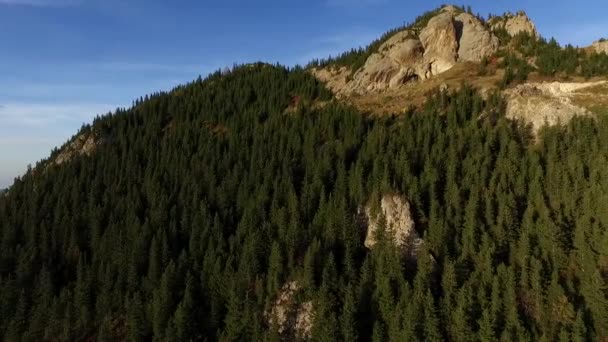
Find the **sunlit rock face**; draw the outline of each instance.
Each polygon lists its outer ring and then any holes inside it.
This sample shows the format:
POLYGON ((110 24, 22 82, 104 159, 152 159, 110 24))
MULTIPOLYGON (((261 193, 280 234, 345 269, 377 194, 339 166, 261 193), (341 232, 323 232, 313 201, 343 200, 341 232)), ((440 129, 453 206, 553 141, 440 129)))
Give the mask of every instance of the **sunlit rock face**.
POLYGON ((494 55, 498 51, 499 45, 499 39, 490 32, 478 18, 468 13, 461 13, 455 17, 455 23, 459 40, 458 57, 458 61, 480 62, 484 58, 494 55))

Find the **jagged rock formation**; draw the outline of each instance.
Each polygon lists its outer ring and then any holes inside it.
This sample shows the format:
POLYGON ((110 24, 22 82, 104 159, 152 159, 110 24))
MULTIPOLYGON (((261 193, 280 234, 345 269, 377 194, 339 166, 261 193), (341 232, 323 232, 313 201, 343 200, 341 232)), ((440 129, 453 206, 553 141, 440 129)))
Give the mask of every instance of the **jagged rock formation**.
POLYGON ((602 40, 604 39, 596 41, 591 45, 591 46, 595 52, 600 53, 604 53, 608 54, 608 40, 602 40))
POLYGON ((345 67, 339 68, 313 68, 311 71, 313 75, 327 86, 327 87, 335 92, 337 97, 340 97, 344 94, 338 91, 344 89, 349 81, 349 77, 351 73, 349 69, 345 67))
POLYGON ((309 340, 311 336, 314 316, 314 309, 312 301, 308 301, 301 303, 297 303, 295 299, 296 295, 300 291, 300 287, 297 281, 292 281, 286 283, 281 289, 279 294, 272 306, 270 313, 267 314, 267 322, 269 326, 274 326, 278 327, 278 331, 284 340, 292 341, 295 340, 309 340))
POLYGON ((347 92, 357 92, 358 90, 373 91, 378 91, 398 86, 412 79, 417 79, 425 72, 424 67, 421 61, 423 57, 424 51, 422 44, 411 31, 401 31, 393 36, 380 47, 378 52, 371 55, 361 69, 354 74, 353 81, 346 86, 347 92))
POLYGON ((535 37, 539 36, 535 25, 527 15, 525 12, 521 11, 514 15, 509 13, 499 17, 495 17, 489 20, 489 25, 493 30, 500 29, 505 29, 509 35, 514 36, 521 32, 526 32, 535 37))
POLYGON ((368 248, 372 249, 377 242, 377 234, 382 225, 384 225, 386 234, 401 251, 412 260, 416 260, 418 253, 423 242, 415 228, 415 224, 412 217, 411 210, 409 202, 398 195, 394 194, 388 194, 381 197, 379 212, 374 212, 372 204, 368 204, 365 208, 365 215, 367 226, 367 230, 364 245, 368 248))
POLYGON ((567 124, 575 115, 588 115, 590 111, 573 103, 572 98, 577 91, 606 83, 606 81, 598 82, 576 83, 562 83, 558 82, 546 83, 530 83, 518 85, 514 88, 506 90, 504 93, 507 100, 507 108, 506 115, 508 118, 521 120, 531 125, 534 132, 546 125, 567 124))
POLYGON ((499 47, 499 39, 490 32, 478 18, 468 13, 461 13, 455 17, 455 21, 456 25, 459 44, 458 53, 458 57, 459 61, 464 61, 479 62, 485 57, 491 56, 497 52, 499 47))
POLYGON ((80 155, 91 155, 97 146, 103 142, 103 139, 98 138, 93 132, 83 133, 79 135, 70 143, 62 149, 53 162, 57 165, 60 165, 71 160, 74 157, 80 155))
POLYGON ((313 74, 322 81, 339 96, 372 92, 379 92, 391 89, 396 89, 413 81, 425 80, 449 70, 457 63, 461 61, 479 62, 485 57, 493 55, 498 49, 498 40, 483 23, 480 19, 453 6, 446 6, 433 17, 419 30, 406 30, 400 31, 391 36, 375 52, 370 55, 362 67, 358 70, 352 70, 352 75, 348 74, 349 70, 345 68, 337 69, 312 69, 313 74))

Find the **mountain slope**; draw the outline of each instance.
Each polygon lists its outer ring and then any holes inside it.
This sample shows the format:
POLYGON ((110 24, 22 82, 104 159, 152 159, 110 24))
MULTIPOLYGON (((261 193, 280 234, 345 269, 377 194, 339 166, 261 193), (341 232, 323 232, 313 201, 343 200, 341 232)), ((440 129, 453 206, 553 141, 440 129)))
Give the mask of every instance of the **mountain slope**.
POLYGON ((307 70, 260 64, 245 65, 140 100, 132 107, 98 119, 18 181, 0 199, 0 334, 4 340, 214 340, 231 341, 288 340, 451 340, 606 340, 608 336, 608 118, 575 117, 568 125, 543 128, 535 140, 530 128, 506 118, 507 104, 498 91, 482 95, 470 86, 430 92, 425 103, 398 116, 373 116, 333 98, 331 93, 307 70), (94 135, 95 148, 82 154, 74 143, 94 135), (68 150, 70 158, 56 159, 68 150), (415 240, 415 247, 401 242, 415 240))

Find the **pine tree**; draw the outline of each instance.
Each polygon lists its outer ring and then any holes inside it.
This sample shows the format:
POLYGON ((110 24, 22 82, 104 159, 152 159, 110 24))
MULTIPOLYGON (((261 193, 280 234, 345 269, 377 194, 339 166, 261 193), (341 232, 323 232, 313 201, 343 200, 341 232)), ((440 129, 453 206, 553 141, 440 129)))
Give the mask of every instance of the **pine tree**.
POLYGON ((484 309, 481 317, 478 321, 479 329, 479 339, 482 341, 494 341, 495 339, 494 324, 492 315, 488 309, 484 309))
POLYGON ((357 301, 356 297, 355 288, 351 283, 346 288, 345 292, 345 296, 344 303, 342 309, 341 323, 342 333, 342 339, 345 341, 351 341, 356 342, 358 339, 357 310, 357 301))
POLYGON ((270 254, 269 258, 268 275, 267 292, 269 295, 273 295, 279 289, 281 285, 283 264, 280 246, 278 242, 274 241, 272 245, 270 254))
POLYGON ((174 315, 174 324, 176 331, 176 336, 179 341, 186 341, 193 340, 195 336, 196 324, 199 318, 195 311, 194 294, 195 288, 194 290, 193 278, 189 277, 186 283, 186 287, 184 291, 184 295, 181 301, 178 305, 174 315))
POLYGON ((424 307, 424 339, 427 341, 442 341, 443 339, 440 332, 439 325, 439 321, 437 317, 432 292, 431 294, 430 289, 427 293, 425 302, 424 307))
POLYGON ((587 341, 588 339, 587 332, 587 328, 584 322, 583 313, 579 311, 576 316, 576 320, 574 325, 572 329, 571 337, 571 341, 576 342, 580 342, 587 341))
POLYGON ((164 336, 165 329, 174 309, 174 300, 176 273, 175 266, 172 261, 167 267, 161 278, 159 287, 155 290, 152 303, 152 322, 154 335, 158 337, 164 336))
POLYGON ((143 341, 148 334, 148 323, 146 319, 144 308, 140 295, 137 291, 129 303, 130 304, 127 313, 127 324, 129 331, 129 336, 130 340, 135 341, 143 341))

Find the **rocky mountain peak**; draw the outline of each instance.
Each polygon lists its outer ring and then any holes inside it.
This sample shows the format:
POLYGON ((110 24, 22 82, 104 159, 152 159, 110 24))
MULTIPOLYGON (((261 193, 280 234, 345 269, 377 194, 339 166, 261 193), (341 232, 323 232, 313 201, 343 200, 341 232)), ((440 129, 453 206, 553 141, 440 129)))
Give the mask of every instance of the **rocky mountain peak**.
POLYGON ((358 94, 370 92, 380 92, 391 89, 399 88, 413 81, 426 80, 449 70, 460 62, 477 62, 496 53, 499 47, 499 40, 481 19, 455 6, 448 5, 435 12, 427 21, 423 20, 418 23, 411 25, 412 29, 406 28, 396 32, 387 38, 376 51, 371 53, 361 68, 357 70, 350 70, 351 76, 344 82, 336 82, 335 78, 344 79, 344 72, 313 70, 316 76, 327 83, 337 94, 358 94))

